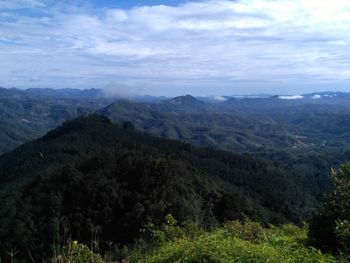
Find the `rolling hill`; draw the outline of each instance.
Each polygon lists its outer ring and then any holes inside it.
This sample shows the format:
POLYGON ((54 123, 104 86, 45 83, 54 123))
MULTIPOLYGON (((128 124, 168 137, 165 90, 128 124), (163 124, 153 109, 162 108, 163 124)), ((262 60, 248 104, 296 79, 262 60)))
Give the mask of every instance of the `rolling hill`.
MULTIPOLYGON (((86 243, 91 239, 90 228, 98 229, 100 239, 112 241, 117 244, 131 243, 140 236, 140 229, 150 222, 157 224, 167 214, 171 214, 181 222, 193 221, 209 228, 227 220, 249 217, 265 224, 272 223, 292 222, 299 223, 309 216, 310 207, 318 206, 316 200, 300 185, 295 182, 294 174, 289 173, 275 163, 247 156, 242 156, 223 151, 206 148, 198 148, 178 141, 161 139, 125 129, 104 117, 94 115, 75 119, 66 123, 37 140, 27 143, 12 151, 0 156, 0 195, 2 202, 0 209, 0 245, 2 254, 6 253, 6 248, 14 246, 26 257, 28 248, 35 258, 49 255, 57 225, 54 220, 64 223, 60 230, 68 229, 71 237, 86 243)), ((102 248, 107 244, 100 244, 102 248)))

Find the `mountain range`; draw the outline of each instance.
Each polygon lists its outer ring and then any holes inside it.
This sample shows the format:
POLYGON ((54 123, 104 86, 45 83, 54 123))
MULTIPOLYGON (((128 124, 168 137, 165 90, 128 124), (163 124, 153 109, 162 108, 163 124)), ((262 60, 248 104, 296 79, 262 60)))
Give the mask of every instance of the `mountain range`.
MULTIPOLYGON (((29 248, 34 258, 49 257, 58 220, 68 229, 71 236, 87 244, 90 237, 89 228, 97 229, 102 240, 122 245, 134 244, 135 240, 142 237, 141 230, 149 223, 159 225, 166 214, 171 214, 182 223, 189 221, 210 229, 230 220, 250 218, 265 225, 291 222, 298 224, 309 219, 313 211, 321 206, 325 194, 332 186, 329 174, 330 168, 350 159, 350 95, 346 93, 323 93, 285 96, 227 96, 218 98, 183 96, 173 98, 139 97, 133 100, 106 96, 101 90, 0 89, 0 196, 2 203, 0 210, 0 254, 5 255, 8 247, 16 246, 23 256, 29 248)), ((107 249, 107 244, 101 244, 101 249, 107 249)))
MULTIPOLYGON (((89 228, 93 225, 99 232, 100 239, 122 244, 129 244, 141 236, 139 230, 149 222, 157 224, 168 214, 172 214, 181 222, 192 221, 209 228, 216 226, 227 220, 251 218, 264 224, 290 222, 300 223, 310 215, 309 208, 319 206, 314 197, 296 181, 294 175, 275 163, 260 159, 207 148, 199 148, 178 141, 161 139, 145 134, 125 129, 106 118, 98 115, 90 115, 67 122, 38 139, 20 146, 15 150, 0 156, 0 196, 2 203, 0 210, 0 253, 5 256, 7 247, 15 246, 24 256, 28 249, 37 260, 42 255, 49 256, 50 247, 53 242, 55 227, 54 222, 62 218, 71 236, 82 242, 88 242, 90 238, 89 228)), ((101 244, 102 249, 107 244, 101 244)))
POLYGON ((294 170, 300 176, 300 180, 315 190, 314 195, 321 197, 329 187, 328 171, 332 167, 350 158, 350 93, 328 92, 286 96, 269 96, 264 94, 256 96, 221 96, 220 100, 209 97, 196 98, 189 95, 170 98, 145 96, 129 100, 113 97, 106 97, 101 90, 83 90, 65 89, 61 90, 41 89, 20 90, 16 89, 0 89, 0 123, 2 128, 0 132, 0 154, 8 151, 26 142, 39 137, 67 120, 80 116, 95 113, 110 118, 114 123, 130 122, 138 130, 163 138, 180 140, 194 145, 226 150, 237 153, 250 154, 283 163, 286 168, 294 170))
POLYGON ((82 115, 96 112, 108 117, 117 122, 124 121, 131 121, 137 129, 165 138, 178 139, 201 145, 240 152, 265 152, 291 148, 319 147, 337 145, 337 140, 346 140, 349 123, 347 118, 350 111, 349 107, 350 95, 346 93, 318 93, 299 96, 272 96, 229 98, 212 104, 211 100, 198 99, 189 95, 177 97, 170 99, 152 97, 138 98, 134 101, 111 97, 107 98, 101 90, 83 90, 65 89, 61 90, 39 89, 18 90, 14 89, 0 89, 0 110, 1 114, 0 153, 10 150, 24 142, 38 137, 66 120, 82 115), (334 140, 328 140, 330 134, 335 135, 334 140))

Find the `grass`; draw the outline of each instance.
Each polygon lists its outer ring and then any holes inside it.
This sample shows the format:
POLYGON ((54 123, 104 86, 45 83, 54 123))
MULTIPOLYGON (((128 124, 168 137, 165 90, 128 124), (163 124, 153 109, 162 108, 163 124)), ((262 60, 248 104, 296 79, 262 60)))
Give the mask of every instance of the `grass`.
POLYGON ((163 242, 159 247, 145 254, 136 254, 131 257, 131 262, 148 263, 175 262, 203 262, 224 263, 233 262, 252 263, 267 262, 271 263, 290 262, 316 263, 327 262, 337 262, 333 256, 321 253, 318 249, 306 246, 307 234, 307 227, 301 228, 289 224, 279 227, 272 227, 264 229, 258 224, 250 221, 243 223, 235 222, 230 223, 223 227, 211 232, 204 232, 194 237, 184 236, 163 242))

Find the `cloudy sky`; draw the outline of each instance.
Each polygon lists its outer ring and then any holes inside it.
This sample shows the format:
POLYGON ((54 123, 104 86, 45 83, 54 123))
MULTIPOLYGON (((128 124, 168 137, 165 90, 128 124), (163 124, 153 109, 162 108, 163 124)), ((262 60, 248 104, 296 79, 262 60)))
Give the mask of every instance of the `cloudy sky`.
POLYGON ((112 92, 131 94, 175 95, 184 94, 204 95, 269 93, 278 94, 296 94, 314 91, 337 90, 350 91, 350 0, 344 0, 274 0, 199 0, 195 1, 175 0, 168 1, 104 0, 77 1, 33 0, 0 0, 0 86, 24 88, 35 87, 66 88, 104 88, 112 92))

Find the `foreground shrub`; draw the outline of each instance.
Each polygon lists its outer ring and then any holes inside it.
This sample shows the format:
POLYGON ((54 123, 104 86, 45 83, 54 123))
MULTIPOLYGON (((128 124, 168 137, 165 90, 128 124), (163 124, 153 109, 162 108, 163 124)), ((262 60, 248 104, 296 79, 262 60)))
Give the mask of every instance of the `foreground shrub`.
POLYGON ((224 227, 227 231, 235 237, 248 241, 257 242, 261 237, 263 233, 263 229, 261 225, 259 223, 248 220, 243 224, 238 221, 234 221, 226 223, 224 227))
POLYGON ((221 228, 212 232, 207 232, 203 233, 199 236, 192 238, 185 236, 166 242, 156 249, 143 256, 136 256, 132 257, 132 262, 156 263, 167 262, 218 262, 222 263, 243 262, 274 262, 278 263, 283 262, 336 262, 332 256, 326 254, 322 254, 319 250, 305 246, 305 242, 307 238, 307 229, 298 227, 291 225, 287 225, 280 227, 273 227, 269 229, 263 229, 259 224, 249 221, 244 223, 236 222, 232 222, 221 228))
POLYGON ((79 242, 73 241, 75 242, 70 243, 66 249, 65 250, 64 254, 56 256, 53 260, 53 262, 60 263, 86 263, 90 262, 97 263, 102 263, 104 262, 100 255, 98 254, 93 253, 86 245, 78 243, 79 242))

